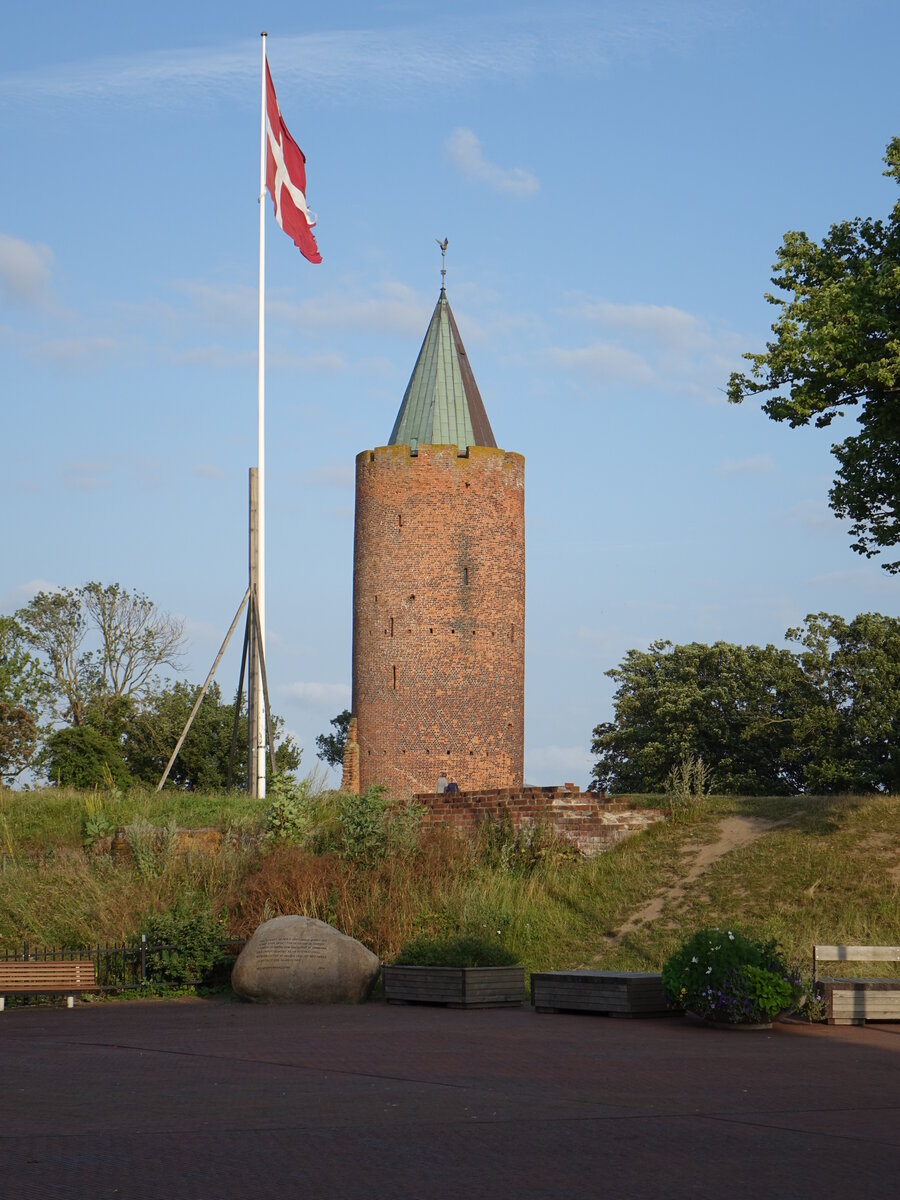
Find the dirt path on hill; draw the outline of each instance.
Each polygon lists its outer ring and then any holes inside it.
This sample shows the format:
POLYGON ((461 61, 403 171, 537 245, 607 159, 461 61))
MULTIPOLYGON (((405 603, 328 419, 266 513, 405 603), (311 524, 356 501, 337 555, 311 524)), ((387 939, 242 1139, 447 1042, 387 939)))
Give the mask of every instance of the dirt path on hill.
POLYGON ((639 926, 658 919, 668 904, 684 895, 689 885, 701 877, 711 865, 730 852, 748 845, 767 832, 790 823, 794 815, 775 821, 759 817, 728 816, 719 823, 718 835, 714 841, 703 845, 688 844, 682 847, 682 854, 691 858, 684 873, 678 881, 661 890, 641 909, 631 915, 614 936, 609 939, 607 945, 616 945, 627 934, 639 926))

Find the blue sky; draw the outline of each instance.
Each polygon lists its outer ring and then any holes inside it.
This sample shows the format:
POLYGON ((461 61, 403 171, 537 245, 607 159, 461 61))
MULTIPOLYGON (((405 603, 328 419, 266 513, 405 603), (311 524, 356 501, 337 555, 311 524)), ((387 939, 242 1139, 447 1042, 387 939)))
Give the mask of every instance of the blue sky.
MULTIPOLYGON (((0 139, 4 164, 0 232, 0 344, 5 492, 0 611, 11 612, 41 587, 118 581, 187 620, 189 679, 204 678, 246 586, 246 475, 256 456, 256 328, 259 30, 267 28, 270 66, 287 126, 304 149, 323 265, 310 266, 269 219, 267 239, 267 585, 269 674, 274 703, 314 764, 314 738, 349 701, 354 455, 387 440, 440 286, 438 237, 449 236, 447 289, 499 445, 526 455, 526 777, 533 782, 589 781, 591 728, 613 714, 607 669, 654 639, 781 643, 785 629, 813 611, 897 613, 898 582, 850 551, 850 539, 827 507, 832 442, 853 427, 795 431, 725 402, 723 386, 743 351, 762 348, 774 312, 763 300, 782 233, 799 228, 818 238, 834 220, 889 212, 897 189, 880 175, 885 144, 900 131, 895 63, 900 11, 892 0, 745 2, 458 3, 446 10, 419 3, 121 5, 40 3, 5 14, 0 57, 0 139)), ((225 693, 237 686, 237 650, 218 671, 225 693)))

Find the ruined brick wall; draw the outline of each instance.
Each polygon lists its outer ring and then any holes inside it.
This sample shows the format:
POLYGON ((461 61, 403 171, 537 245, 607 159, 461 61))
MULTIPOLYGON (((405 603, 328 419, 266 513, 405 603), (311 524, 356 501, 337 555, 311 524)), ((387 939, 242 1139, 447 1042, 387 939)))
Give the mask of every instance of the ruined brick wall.
POLYGON ((442 772, 466 791, 500 787, 521 788, 523 779, 525 550, 524 543, 524 457, 488 447, 471 447, 461 456, 455 446, 420 446, 414 455, 408 446, 395 444, 357 455, 353 609, 353 713, 357 720, 360 789, 382 782, 396 792, 433 792, 442 772))
POLYGON ((632 809, 626 800, 603 800, 593 793, 582 793, 572 783, 561 786, 514 789, 497 789, 480 792, 449 794, 421 794, 413 796, 413 802, 424 809, 423 823, 448 825, 471 835, 482 821, 508 817, 516 830, 530 825, 544 825, 553 828, 557 834, 568 839, 586 858, 607 849, 624 838, 664 818, 664 814, 659 810, 632 809))

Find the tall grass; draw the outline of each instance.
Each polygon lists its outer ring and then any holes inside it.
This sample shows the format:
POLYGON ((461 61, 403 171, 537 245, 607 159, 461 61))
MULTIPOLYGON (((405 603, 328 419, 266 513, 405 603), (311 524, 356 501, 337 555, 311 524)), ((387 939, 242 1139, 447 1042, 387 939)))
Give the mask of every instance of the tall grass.
POLYGON ((319 917, 361 940, 388 961, 406 941, 422 936, 496 938, 533 970, 580 965, 656 970, 683 938, 704 925, 735 925, 761 937, 776 937, 790 960, 807 962, 814 942, 900 943, 900 801, 892 798, 707 798, 690 820, 655 826, 589 861, 565 855, 550 839, 534 838, 510 846, 495 834, 473 843, 448 830, 426 828, 378 861, 352 861, 339 837, 327 849, 263 839, 265 802, 231 797, 144 794, 102 798, 104 811, 113 823, 128 825, 135 846, 143 838, 143 851, 125 860, 85 853, 81 847, 85 794, 52 790, 40 793, 3 793, 0 797, 0 944, 80 944, 128 939, 147 913, 171 908, 178 898, 207 897, 234 935, 247 935, 267 917, 294 912, 319 917), (737 813, 786 822, 720 859, 668 901, 659 918, 616 937, 628 918, 664 889, 683 882, 688 850, 715 838, 721 816, 737 813), (179 825, 218 825, 235 833, 208 853, 185 853, 160 830, 179 825))

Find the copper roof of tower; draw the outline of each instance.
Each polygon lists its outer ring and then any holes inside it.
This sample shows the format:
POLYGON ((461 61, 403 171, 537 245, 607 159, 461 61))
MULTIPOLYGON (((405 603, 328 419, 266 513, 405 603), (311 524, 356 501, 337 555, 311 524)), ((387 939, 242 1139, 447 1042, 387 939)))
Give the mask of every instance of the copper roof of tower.
POLYGON ((470 445, 496 447, 496 442, 443 286, 394 425, 388 444, 456 444, 462 452, 470 445))

